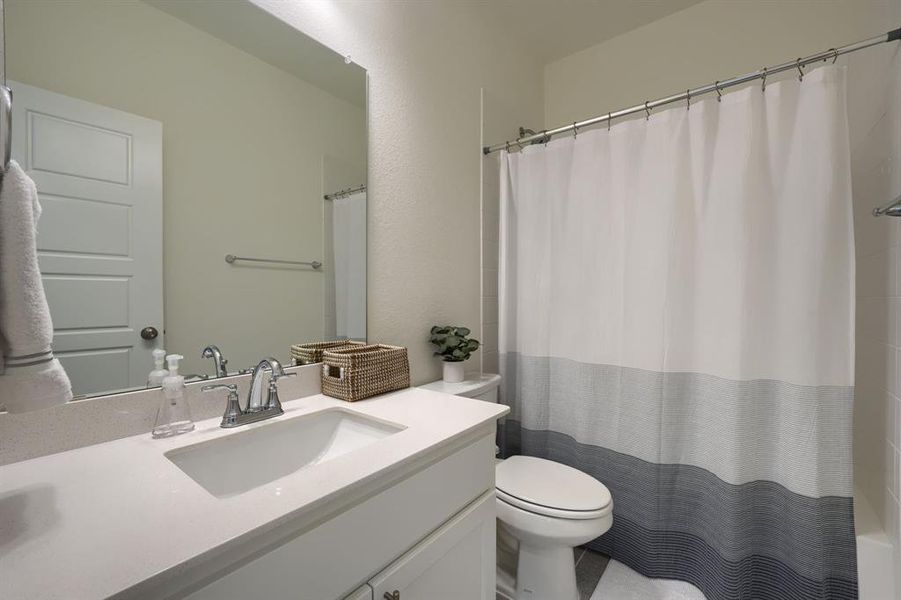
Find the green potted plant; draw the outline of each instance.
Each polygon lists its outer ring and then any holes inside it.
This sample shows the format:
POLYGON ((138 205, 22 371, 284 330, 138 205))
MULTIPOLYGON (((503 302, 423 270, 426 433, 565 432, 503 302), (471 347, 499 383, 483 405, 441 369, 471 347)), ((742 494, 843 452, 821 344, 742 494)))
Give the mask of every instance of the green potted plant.
POLYGON ((479 341, 468 337, 471 332, 470 328, 446 325, 444 326, 435 326, 431 328, 429 341, 436 346, 435 356, 440 356, 443 362, 443 381, 450 383, 456 383, 464 380, 464 367, 463 362, 469 359, 472 353, 480 347, 479 341))

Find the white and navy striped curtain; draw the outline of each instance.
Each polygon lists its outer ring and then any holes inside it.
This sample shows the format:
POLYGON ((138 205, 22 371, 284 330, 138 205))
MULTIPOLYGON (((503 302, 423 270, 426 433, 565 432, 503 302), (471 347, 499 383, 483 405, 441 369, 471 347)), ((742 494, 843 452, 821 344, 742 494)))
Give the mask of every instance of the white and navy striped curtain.
POLYGON ((592 546, 647 576, 688 580, 711 600, 857 599, 851 463, 854 335, 854 259, 844 68, 828 65, 795 79, 769 84, 763 94, 759 85, 638 119, 501 156, 500 337, 503 400, 512 408, 505 430, 506 452, 541 456, 579 468, 606 483, 614 498, 614 526, 592 546))

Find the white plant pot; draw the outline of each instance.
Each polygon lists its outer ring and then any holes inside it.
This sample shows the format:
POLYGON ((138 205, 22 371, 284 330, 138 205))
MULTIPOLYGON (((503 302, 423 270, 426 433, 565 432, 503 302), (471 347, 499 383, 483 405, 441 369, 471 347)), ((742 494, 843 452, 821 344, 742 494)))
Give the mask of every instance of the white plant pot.
POLYGON ((460 361, 458 362, 443 362, 443 381, 449 383, 458 383, 464 381, 464 362, 460 361))

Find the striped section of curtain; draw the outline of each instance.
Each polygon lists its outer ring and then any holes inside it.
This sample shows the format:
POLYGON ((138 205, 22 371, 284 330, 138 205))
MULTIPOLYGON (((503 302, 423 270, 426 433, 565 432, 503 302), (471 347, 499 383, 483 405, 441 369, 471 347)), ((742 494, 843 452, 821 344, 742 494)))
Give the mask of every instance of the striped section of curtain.
POLYGON ((614 496, 614 527, 591 545, 647 576, 687 580, 712 600, 857 599, 856 555, 852 505, 851 414, 853 397, 854 257, 844 69, 826 65, 796 80, 756 86, 633 121, 501 155, 500 339, 503 401, 512 407, 505 429, 505 451, 546 457, 578 468, 604 481, 614 496))

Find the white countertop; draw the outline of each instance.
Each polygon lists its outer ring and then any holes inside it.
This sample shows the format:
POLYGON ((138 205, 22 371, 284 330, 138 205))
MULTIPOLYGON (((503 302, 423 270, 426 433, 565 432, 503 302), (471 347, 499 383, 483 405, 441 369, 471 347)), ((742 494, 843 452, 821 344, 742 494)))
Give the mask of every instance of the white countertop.
POLYGON ((217 418, 198 422, 194 432, 159 441, 147 433, 0 467, 0 595, 5 599, 85 599, 138 596, 151 585, 181 586, 180 578, 194 566, 214 560, 285 524, 299 530, 331 515, 340 501, 355 502, 375 492, 386 479, 417 468, 417 459, 432 455, 492 423, 509 410, 504 406, 413 388, 350 404, 318 394, 283 403, 285 416, 229 430, 221 429, 217 418), (339 407, 406 426, 406 429, 364 448, 232 497, 215 498, 164 456, 164 452, 333 407, 339 407))

